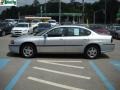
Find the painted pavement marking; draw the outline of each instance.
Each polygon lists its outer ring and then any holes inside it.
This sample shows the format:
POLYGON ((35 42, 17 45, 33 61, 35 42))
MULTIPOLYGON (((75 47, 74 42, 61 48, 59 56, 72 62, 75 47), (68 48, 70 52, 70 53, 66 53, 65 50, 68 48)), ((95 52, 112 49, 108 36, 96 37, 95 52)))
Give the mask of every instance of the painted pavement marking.
POLYGON ((37 60, 37 62, 49 64, 62 66, 74 68, 83 69, 86 67, 84 67, 75 66, 71 65, 63 64, 55 63, 47 61, 45 61, 37 60))
POLYGON ((90 61, 90 64, 92 68, 96 73, 99 78, 101 79, 105 86, 106 86, 107 90, 115 90, 115 88, 105 75, 104 75, 100 69, 96 64, 95 61, 90 61))
POLYGON ((50 62, 62 62, 75 63, 79 63, 77 62, 82 63, 82 61, 63 61, 51 60, 40 60, 38 61, 42 61, 45 62, 43 61, 50 62))
POLYGON ((13 90, 14 87, 17 82, 23 74, 31 62, 30 60, 25 60, 24 64, 23 65, 18 71, 14 77, 13 77, 5 88, 5 90, 13 90))
POLYGON ((8 64, 9 60, 4 58, 0 58, 0 71, 2 69, 8 64))
POLYGON ((45 71, 58 74, 69 76, 76 77, 76 78, 80 78, 90 80, 92 78, 90 77, 79 75, 69 73, 57 71, 56 70, 52 70, 44 68, 37 67, 33 67, 33 69, 45 71))
POLYGON ((32 77, 28 77, 27 79, 40 83, 42 83, 54 86, 66 89, 71 90, 84 90, 86 89, 82 89, 74 87, 61 84, 55 83, 56 82, 47 81, 45 80, 32 77))

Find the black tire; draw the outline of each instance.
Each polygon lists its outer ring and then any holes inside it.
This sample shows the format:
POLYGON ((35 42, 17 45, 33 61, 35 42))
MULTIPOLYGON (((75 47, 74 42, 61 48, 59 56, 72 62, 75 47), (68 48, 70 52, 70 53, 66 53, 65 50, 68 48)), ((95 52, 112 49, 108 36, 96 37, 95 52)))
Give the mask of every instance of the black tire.
POLYGON ((21 46, 21 48, 20 48, 20 53, 23 57, 25 57, 25 58, 32 58, 35 57, 36 53, 37 53, 36 48, 33 44, 28 43, 21 46), (27 49, 28 47, 30 50, 27 49), (30 51, 30 50, 32 50, 30 51), (25 49, 26 49, 26 50, 25 49))
POLYGON ((85 58, 92 59, 93 59, 97 58, 100 54, 100 48, 96 45, 89 45, 91 46, 87 46, 84 52, 85 58), (93 50, 93 51, 92 52, 92 50, 93 50))

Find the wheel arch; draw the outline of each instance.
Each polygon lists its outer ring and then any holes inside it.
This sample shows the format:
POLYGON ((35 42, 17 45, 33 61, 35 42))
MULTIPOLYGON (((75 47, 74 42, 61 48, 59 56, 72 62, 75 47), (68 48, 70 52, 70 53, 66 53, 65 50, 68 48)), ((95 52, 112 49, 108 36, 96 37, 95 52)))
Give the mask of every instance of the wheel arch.
POLYGON ((84 49, 84 54, 85 52, 85 50, 90 46, 97 46, 99 49, 101 54, 101 49, 100 45, 95 43, 90 43, 92 44, 88 44, 84 49))
POLYGON ((34 46, 37 54, 37 49, 36 45, 32 42, 25 42, 21 44, 19 51, 20 54, 21 52, 22 47, 26 44, 30 44, 34 46))

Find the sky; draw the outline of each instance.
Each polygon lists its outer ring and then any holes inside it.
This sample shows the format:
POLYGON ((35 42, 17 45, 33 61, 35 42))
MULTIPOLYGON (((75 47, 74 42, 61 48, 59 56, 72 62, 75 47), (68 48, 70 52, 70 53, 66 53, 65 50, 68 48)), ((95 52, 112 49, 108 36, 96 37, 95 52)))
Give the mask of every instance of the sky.
MULTIPOLYGON (((27 4, 28 5, 32 4, 34 0, 17 0, 17 4, 18 2, 17 6, 22 6, 27 4)), ((7 8, 10 8, 8 7, 0 6, 0 13, 7 8)), ((92 3, 96 1, 100 1, 98 0, 84 0, 86 2, 92 3)), ((37 0, 41 3, 44 3, 46 1, 44 0, 37 0)), ((69 2, 71 1, 69 0, 61 0, 68 3, 69 2)), ((81 2, 82 0, 77 0, 75 1, 81 2)), ((45 0, 47 1, 49 0, 45 0)))

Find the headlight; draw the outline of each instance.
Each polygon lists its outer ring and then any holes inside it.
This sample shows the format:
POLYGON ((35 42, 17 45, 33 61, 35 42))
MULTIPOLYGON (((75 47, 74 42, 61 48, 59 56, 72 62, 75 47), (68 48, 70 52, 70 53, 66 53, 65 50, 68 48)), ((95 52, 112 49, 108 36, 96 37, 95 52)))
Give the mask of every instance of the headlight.
POLYGON ((15 43, 14 40, 11 40, 11 44, 14 44, 15 43))
POLYGON ((28 32, 28 30, 24 30, 23 32, 28 32))

